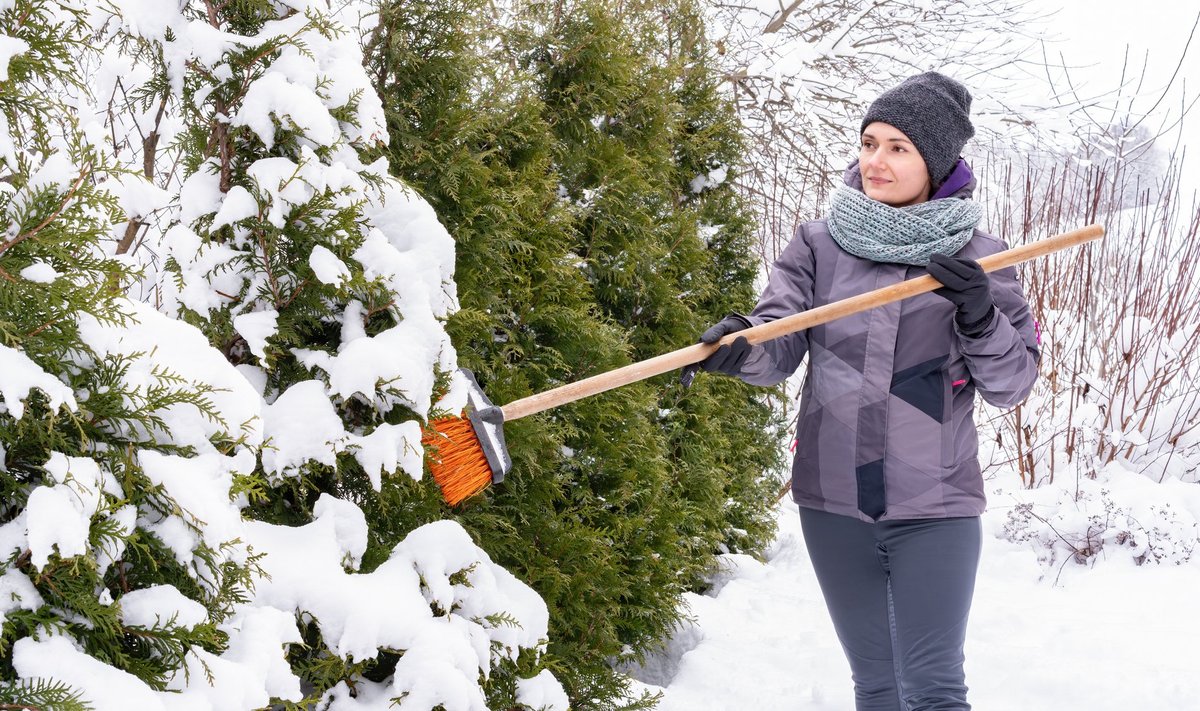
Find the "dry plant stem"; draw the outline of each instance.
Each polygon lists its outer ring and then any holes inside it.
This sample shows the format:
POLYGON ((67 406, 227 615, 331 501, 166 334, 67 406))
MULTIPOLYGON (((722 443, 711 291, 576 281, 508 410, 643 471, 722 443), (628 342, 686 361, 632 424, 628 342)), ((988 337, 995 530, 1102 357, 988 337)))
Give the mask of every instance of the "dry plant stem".
POLYGON ((1200 334, 1200 212, 1196 200, 1179 194, 1180 155, 1175 156, 1150 177, 1115 159, 1086 166, 1068 163, 987 166, 984 172, 982 202, 992 210, 985 220, 1003 238, 1014 241, 1095 215, 1106 224, 1111 237, 1093 249, 1061 254, 1024 266, 1024 280, 1030 302, 1047 338, 1042 350, 1043 379, 1029 401, 994 422, 981 422, 981 440, 998 439, 1018 455, 989 462, 984 474, 1013 461, 1025 486, 1034 487, 1053 482, 1062 470, 1075 477, 1093 477, 1109 461, 1160 480, 1171 474, 1198 479, 1195 463, 1200 449, 1191 438, 1200 424, 1200 334))
MULTIPOLYGON (((143 138, 143 175, 149 181, 153 181, 161 125, 168 103, 167 97, 165 94, 160 101, 152 130, 143 138)), ((129 221, 122 237, 117 244, 116 254, 124 254, 129 252, 137 235, 146 223, 138 217, 133 217, 129 221)))

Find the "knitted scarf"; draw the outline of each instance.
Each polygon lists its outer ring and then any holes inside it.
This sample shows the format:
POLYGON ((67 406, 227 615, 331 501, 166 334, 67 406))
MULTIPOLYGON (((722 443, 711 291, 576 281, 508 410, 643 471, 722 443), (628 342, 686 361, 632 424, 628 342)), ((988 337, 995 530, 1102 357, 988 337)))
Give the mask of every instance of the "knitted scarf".
POLYGON ((898 208, 879 202, 848 186, 841 186, 833 193, 828 224, 831 236, 842 248, 851 254, 878 262, 899 263, 926 267, 932 253, 956 254, 970 239, 982 215, 981 207, 974 200, 953 198, 934 200, 898 208))

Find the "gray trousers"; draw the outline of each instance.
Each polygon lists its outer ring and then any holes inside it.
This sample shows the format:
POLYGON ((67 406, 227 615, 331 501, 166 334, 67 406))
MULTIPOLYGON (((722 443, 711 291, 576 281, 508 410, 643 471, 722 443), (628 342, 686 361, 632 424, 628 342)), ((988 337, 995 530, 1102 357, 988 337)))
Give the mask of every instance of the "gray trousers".
POLYGON ((839 640, 851 667, 857 711, 967 711, 963 645, 981 549, 981 525, 978 517, 918 520, 902 520, 868 523, 849 517, 803 508, 799 509, 805 541, 839 640))

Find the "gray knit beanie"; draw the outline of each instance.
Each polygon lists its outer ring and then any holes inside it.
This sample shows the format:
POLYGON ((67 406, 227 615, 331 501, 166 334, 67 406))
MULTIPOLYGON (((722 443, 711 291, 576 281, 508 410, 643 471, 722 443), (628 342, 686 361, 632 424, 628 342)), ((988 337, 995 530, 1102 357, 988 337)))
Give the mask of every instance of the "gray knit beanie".
POLYGON ((860 128, 860 136, 869 124, 879 121, 897 128, 910 139, 923 158, 935 186, 941 184, 952 171, 967 140, 974 135, 974 129, 969 117, 972 96, 962 83, 936 72, 926 72, 907 79, 899 85, 881 94, 870 106, 860 128))

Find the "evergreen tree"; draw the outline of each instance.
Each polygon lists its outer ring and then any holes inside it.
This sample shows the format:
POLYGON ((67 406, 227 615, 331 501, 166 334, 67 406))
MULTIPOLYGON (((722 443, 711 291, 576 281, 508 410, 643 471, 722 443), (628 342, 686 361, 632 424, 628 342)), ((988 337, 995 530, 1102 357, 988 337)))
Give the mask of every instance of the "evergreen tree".
MULTIPOLYGON (((177 501, 147 470, 148 457, 217 456, 240 445, 238 426, 225 427, 210 398, 212 388, 171 370, 171 364, 143 349, 124 347, 114 335, 121 330, 134 335, 146 316, 121 296, 132 275, 126 265, 105 256, 100 247, 120 218, 117 200, 106 188, 119 174, 100 150, 83 138, 66 96, 79 87, 80 58, 89 51, 83 10, 41 0, 17 0, 0 9, 0 224, 6 225, 0 243, 0 547, 0 621, 0 701, 7 705, 67 709, 84 707, 80 691, 46 677, 44 661, 65 637, 91 658, 134 675, 155 688, 164 688, 189 649, 221 653, 229 640, 217 626, 248 591, 254 562, 219 545, 201 545, 191 561, 180 561, 160 524, 182 511, 177 501), (152 595, 166 594, 197 611, 189 621, 170 614, 149 622, 134 617, 152 595), (167 421, 200 426, 196 438, 170 434, 167 421)), ((189 528, 180 518, 177 536, 189 528)), ((59 654, 57 665, 73 663, 59 654)))
MULTIPOLYGON (((125 37, 131 53, 157 62, 143 90, 147 105, 177 105, 184 128, 174 146, 182 165, 174 217, 157 242, 170 278, 163 286, 163 308, 206 333, 210 344, 260 388, 266 441, 256 468, 241 475, 234 486, 250 500, 242 515, 293 531, 318 521, 334 500, 348 503, 365 514, 368 545, 345 565, 364 577, 402 559, 398 546, 421 525, 443 517, 412 514, 438 497, 436 487, 422 479, 421 426, 431 404, 452 389, 454 350, 438 321, 456 307, 452 270, 453 245, 426 204, 386 173, 386 161, 364 162, 359 153, 385 138, 379 101, 365 78, 356 40, 334 14, 315 4, 302 11, 268 0, 246 0, 234 3, 187 3, 165 33, 125 37), (214 47, 172 43, 171 36, 219 39, 214 47), (168 58, 188 55, 184 71, 168 58)), ((402 697, 413 683, 477 703, 476 690, 435 678, 419 680, 420 651, 379 646, 372 655, 346 648, 328 635, 345 632, 299 602, 295 604, 304 644, 291 647, 288 662, 307 687, 303 704, 354 697, 354 690, 388 688, 402 697)), ((421 572, 419 585, 436 615, 479 627, 461 633, 474 644, 490 639, 478 676, 490 706, 512 706, 523 685, 541 672, 539 640, 504 632, 521 621, 505 609, 484 615, 488 601, 441 601, 437 576, 448 577, 445 587, 468 588, 485 566, 472 563, 462 570, 421 572)))
MULTIPOLYGON (((689 344, 709 322, 753 302, 750 218, 726 179, 739 163, 738 129, 709 64, 699 13, 688 3, 629 5, 590 0, 560 7, 528 5, 507 29, 475 21, 489 12, 482 0, 448 2, 386 2, 377 27, 367 38, 369 70, 387 109, 390 162, 435 208, 457 242, 456 276, 462 307, 448 324, 462 363, 474 369, 492 399, 501 403, 689 344)), ((515 470, 504 483, 455 512, 491 555, 536 587, 551 609, 551 656, 576 708, 608 708, 626 693, 612 662, 638 657, 659 643, 679 620, 681 592, 700 587, 722 551, 758 552, 771 535, 769 472, 779 465, 774 436, 779 424, 753 390, 731 380, 702 377, 685 393, 671 374, 505 425, 515 470)), ((442 516, 433 500, 415 515, 442 516)))

